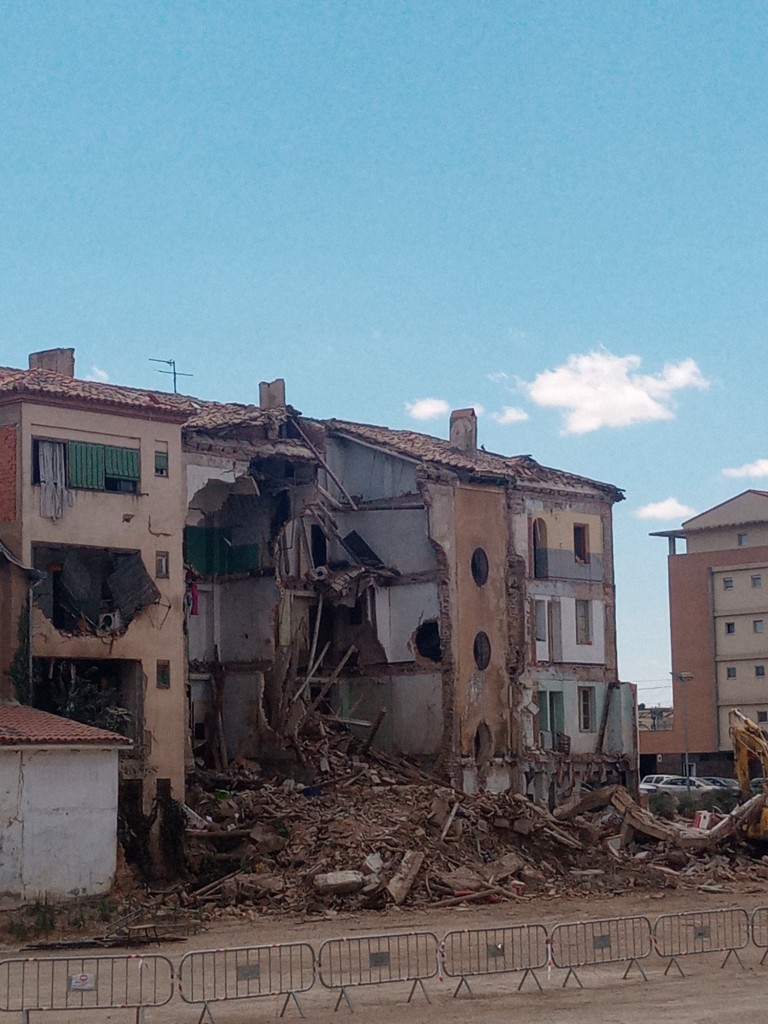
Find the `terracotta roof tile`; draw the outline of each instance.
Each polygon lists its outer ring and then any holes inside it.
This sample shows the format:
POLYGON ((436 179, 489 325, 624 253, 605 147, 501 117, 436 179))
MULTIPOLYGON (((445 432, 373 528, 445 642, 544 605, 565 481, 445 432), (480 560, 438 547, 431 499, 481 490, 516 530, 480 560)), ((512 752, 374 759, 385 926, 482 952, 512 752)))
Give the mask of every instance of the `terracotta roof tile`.
POLYGON ((197 411, 202 403, 190 397, 159 391, 153 391, 73 378, 42 368, 28 370, 0 367, 0 401, 20 397, 56 401, 77 401, 128 409, 138 409, 177 416, 180 420, 197 411))
POLYGON ((613 485, 582 476, 543 466, 527 455, 505 456, 480 449, 473 453, 468 453, 453 447, 448 440, 408 430, 399 430, 378 426, 332 419, 320 422, 330 433, 347 436, 375 445, 416 460, 475 475, 492 476, 550 487, 562 487, 595 489, 607 493, 614 501, 623 500, 623 492, 613 485))
POLYGON ((0 703, 0 746, 39 745, 73 745, 106 746, 129 745, 130 741, 116 733, 86 725, 30 707, 13 703, 0 703))

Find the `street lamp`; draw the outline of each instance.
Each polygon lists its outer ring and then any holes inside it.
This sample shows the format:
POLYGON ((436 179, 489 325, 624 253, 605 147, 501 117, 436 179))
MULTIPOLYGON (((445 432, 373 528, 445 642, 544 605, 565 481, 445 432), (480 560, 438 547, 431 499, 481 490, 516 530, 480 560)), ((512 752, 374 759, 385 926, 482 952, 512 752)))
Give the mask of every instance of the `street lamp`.
MULTIPOLYGON (((686 780, 686 784, 687 796, 690 797, 690 772, 689 749, 688 726, 687 701, 687 697, 685 693, 685 687, 681 687, 680 691, 682 700, 681 701, 683 716, 684 748, 685 748, 684 759, 684 773, 686 780)), ((693 679, 694 677, 693 673, 685 672, 680 673, 670 672, 672 678, 683 684, 693 679)))

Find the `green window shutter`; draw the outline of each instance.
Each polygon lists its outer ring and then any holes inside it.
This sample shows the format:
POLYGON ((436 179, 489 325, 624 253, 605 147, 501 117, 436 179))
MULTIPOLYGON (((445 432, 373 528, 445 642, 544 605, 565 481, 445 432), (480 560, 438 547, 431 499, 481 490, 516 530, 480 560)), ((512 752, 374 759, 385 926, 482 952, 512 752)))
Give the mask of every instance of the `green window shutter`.
POLYGON ((105 486, 105 446, 71 441, 68 444, 68 483, 70 487, 87 489, 104 490, 105 486))
POLYGON ((159 451, 155 451, 155 475, 160 476, 167 477, 169 468, 168 452, 157 450, 159 451))
POLYGON ((112 478, 135 481, 140 480, 139 463, 139 450, 119 447, 107 446, 104 448, 105 468, 105 475, 112 478))

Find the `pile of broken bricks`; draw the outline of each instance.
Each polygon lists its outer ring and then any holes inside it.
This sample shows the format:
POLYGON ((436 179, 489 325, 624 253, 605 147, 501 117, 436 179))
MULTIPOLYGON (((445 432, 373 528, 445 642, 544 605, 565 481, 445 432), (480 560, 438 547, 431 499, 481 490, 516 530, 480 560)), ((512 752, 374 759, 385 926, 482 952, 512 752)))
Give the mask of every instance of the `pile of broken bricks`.
POLYGON ((664 820, 641 808, 624 787, 612 786, 576 798, 550 812, 545 805, 512 793, 465 795, 422 773, 415 766, 373 753, 361 759, 335 750, 325 760, 323 776, 306 783, 245 771, 231 773, 227 791, 221 773, 208 779, 200 772, 191 793, 186 843, 189 877, 166 896, 185 907, 216 913, 219 907, 236 914, 326 913, 335 910, 383 909, 387 906, 431 907, 552 897, 564 894, 613 893, 680 886, 709 891, 727 891, 730 882, 759 882, 768 878, 768 857, 762 859, 741 838, 740 823, 763 807, 766 797, 761 794, 705 831, 681 820, 664 820))

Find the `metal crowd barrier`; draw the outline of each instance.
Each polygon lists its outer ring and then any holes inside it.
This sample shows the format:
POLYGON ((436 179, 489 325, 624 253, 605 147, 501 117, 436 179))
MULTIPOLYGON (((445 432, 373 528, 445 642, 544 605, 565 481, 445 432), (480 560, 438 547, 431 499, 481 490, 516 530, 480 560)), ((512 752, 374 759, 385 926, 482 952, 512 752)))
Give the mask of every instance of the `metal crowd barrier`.
POLYGON ((319 950, 317 964, 319 978, 322 985, 330 990, 339 989, 339 994, 333 1010, 337 1011, 343 998, 352 1012, 352 1006, 347 990, 353 987, 401 982, 412 982, 408 999, 409 1003, 419 986, 427 1001, 431 1003, 423 981, 438 974, 439 939, 433 932, 407 932, 350 938, 332 939, 323 942, 319 950))
POLYGON ((0 1012, 19 1012, 23 1024, 30 1024, 30 1012, 56 1010, 78 1010, 135 1009, 135 1024, 145 1022, 145 1009, 167 1005, 174 994, 174 968, 165 956, 152 954, 130 955, 11 959, 0 962, 0 1012))
POLYGON ((759 964, 763 965, 768 954, 768 906, 754 908, 750 916, 750 935, 752 943, 758 948, 765 950, 759 964))
POLYGON ((507 973, 524 972, 516 990, 521 989, 526 979, 530 974, 541 992, 541 985, 535 971, 546 967, 548 962, 547 930, 544 926, 535 924, 495 928, 454 930, 447 932, 441 945, 441 956, 443 971, 447 977, 460 979, 453 994, 455 998, 463 986, 473 996, 468 977, 507 973))
POLYGON ((556 925, 550 937, 552 961, 557 968, 568 968, 563 984, 565 988, 571 976, 583 987, 576 971, 576 967, 593 966, 612 963, 628 963, 622 978, 627 978, 632 967, 636 966, 644 979, 648 979, 639 961, 648 957, 652 950, 652 931, 649 919, 644 916, 631 916, 618 918, 589 920, 556 925))
POLYGON ((745 948, 750 941, 750 921, 747 912, 742 909, 734 908, 709 911, 689 912, 664 915, 657 918, 653 931, 654 946, 660 956, 670 958, 663 974, 666 974, 674 963, 680 975, 684 976, 678 957, 715 952, 727 952, 721 967, 726 964, 732 954, 744 969, 738 950, 745 948))
POLYGON ((300 1015, 304 1016, 298 995, 311 989, 315 981, 315 959, 313 947, 307 943, 298 942, 281 944, 192 951, 182 957, 179 967, 179 994, 184 1002, 203 1006, 198 1024, 207 1016, 212 1024, 216 1024, 210 1005, 215 1002, 279 996, 285 996, 279 1015, 283 1017, 291 1000, 295 1003, 300 1015))

